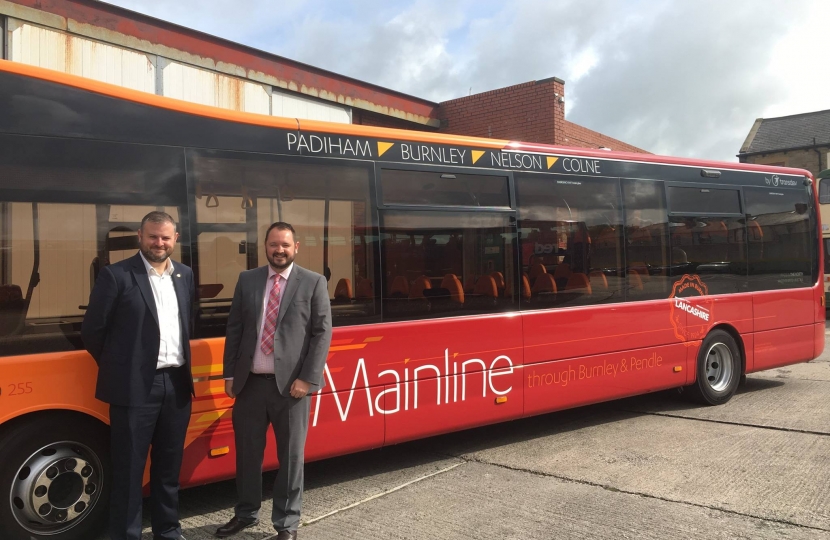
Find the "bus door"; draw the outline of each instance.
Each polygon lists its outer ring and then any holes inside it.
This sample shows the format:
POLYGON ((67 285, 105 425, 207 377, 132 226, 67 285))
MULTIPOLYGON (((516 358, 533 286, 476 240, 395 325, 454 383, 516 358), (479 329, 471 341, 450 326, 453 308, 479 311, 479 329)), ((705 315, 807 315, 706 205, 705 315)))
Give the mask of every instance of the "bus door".
POLYGON ((521 321, 517 314, 520 292, 517 270, 516 215, 511 203, 509 177, 503 172, 471 174, 453 169, 410 169, 398 166, 380 169, 379 198, 381 229, 382 306, 384 325, 382 334, 389 353, 370 367, 383 385, 383 399, 378 401, 385 415, 387 444, 517 417, 522 414, 521 373, 522 360, 521 321))

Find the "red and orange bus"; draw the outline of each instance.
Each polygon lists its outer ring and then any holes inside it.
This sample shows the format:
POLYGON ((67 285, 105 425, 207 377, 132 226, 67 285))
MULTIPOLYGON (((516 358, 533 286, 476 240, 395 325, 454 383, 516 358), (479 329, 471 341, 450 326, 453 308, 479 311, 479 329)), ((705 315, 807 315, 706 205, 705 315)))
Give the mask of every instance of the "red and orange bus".
MULTIPOLYGON (((0 464, 0 527, 4 538, 87 539, 102 521, 109 489, 107 407, 93 398, 97 367, 81 346, 79 331, 90 289, 102 267, 135 253, 138 220, 150 209, 164 209, 178 219, 181 237, 175 257, 194 269, 199 290, 192 347, 196 391, 181 480, 185 487, 233 477, 232 401, 222 391, 223 334, 238 272, 264 264, 262 233, 273 220, 293 222, 300 244, 297 263, 327 276, 335 328, 322 391, 313 396, 307 458, 311 460, 663 389, 681 388, 706 404, 727 402, 746 373, 814 359, 825 347, 820 220, 813 181, 807 171, 549 146, 261 116, 204 107, 12 63, 0 62, 0 464)), ((271 439, 266 467, 276 467, 271 439)))

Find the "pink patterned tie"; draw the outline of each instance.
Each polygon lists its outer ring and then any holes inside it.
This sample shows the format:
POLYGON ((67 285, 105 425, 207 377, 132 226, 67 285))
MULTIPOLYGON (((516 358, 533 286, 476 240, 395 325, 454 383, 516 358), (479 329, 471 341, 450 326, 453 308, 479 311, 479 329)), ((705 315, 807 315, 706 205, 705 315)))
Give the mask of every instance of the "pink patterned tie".
POLYGON ((266 355, 272 354, 274 350, 274 336, 279 312, 280 294, 279 275, 274 275, 274 284, 269 295, 268 302, 265 314, 265 320, 262 333, 261 346, 261 351, 266 355))

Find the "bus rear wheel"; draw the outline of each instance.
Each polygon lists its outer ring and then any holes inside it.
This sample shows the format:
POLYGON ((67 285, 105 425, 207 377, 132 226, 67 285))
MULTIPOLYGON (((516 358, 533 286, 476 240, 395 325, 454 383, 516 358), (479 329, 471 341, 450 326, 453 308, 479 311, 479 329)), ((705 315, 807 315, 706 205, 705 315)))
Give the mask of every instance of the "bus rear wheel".
POLYGON ((695 401, 708 405, 719 405, 728 402, 736 391, 742 376, 742 363, 740 350, 733 336, 722 330, 713 330, 703 341, 698 356, 696 370, 696 382, 687 389, 690 395, 695 401))
POLYGON ((105 525, 109 486, 111 482, 108 453, 109 442, 106 428, 94 421, 67 414, 57 414, 24 420, 3 433, 0 445, 0 461, 3 465, 0 475, 0 486, 5 494, 0 501, 0 529, 5 540, 89 540, 99 535, 105 525))

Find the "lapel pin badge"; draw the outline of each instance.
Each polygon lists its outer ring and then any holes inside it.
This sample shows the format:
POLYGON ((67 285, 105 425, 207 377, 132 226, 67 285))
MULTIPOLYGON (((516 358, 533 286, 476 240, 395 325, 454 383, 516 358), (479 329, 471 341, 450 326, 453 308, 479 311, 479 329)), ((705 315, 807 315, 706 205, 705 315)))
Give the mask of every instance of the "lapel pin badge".
POLYGON ((176 277, 179 278, 181 277, 181 274, 176 274, 176 277))

